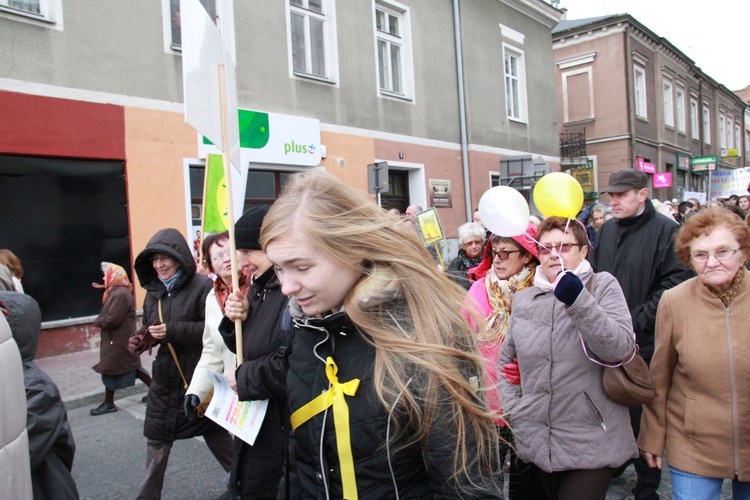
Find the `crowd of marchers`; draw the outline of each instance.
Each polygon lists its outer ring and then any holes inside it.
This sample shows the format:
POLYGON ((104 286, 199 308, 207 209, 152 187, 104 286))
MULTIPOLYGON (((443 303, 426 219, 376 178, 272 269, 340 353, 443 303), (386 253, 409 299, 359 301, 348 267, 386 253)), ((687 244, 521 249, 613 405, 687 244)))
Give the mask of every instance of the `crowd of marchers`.
MULTIPOLYGON (((657 499, 662 467, 669 467, 674 498, 718 499, 724 480, 730 480, 734 498, 750 499, 750 417, 746 411, 750 398, 750 332, 744 322, 750 311, 750 280, 745 280, 750 248, 746 196, 702 208, 697 200, 659 203, 648 197, 648 175, 634 170, 614 171, 605 190, 610 203, 590 205, 577 217, 532 218, 522 235, 505 236, 485 230, 479 212, 458 230, 459 252, 444 271, 420 239, 416 216, 422 208, 411 205, 403 216, 380 209, 368 196, 317 170, 293 176, 272 206, 252 208, 235 222, 234 232, 206 235, 193 250, 179 230, 160 229, 135 259, 134 270, 145 297, 139 329, 129 274, 116 263, 102 263, 102 310, 94 322, 101 330, 100 362, 93 368, 101 375, 105 400, 90 412, 93 418, 117 411, 114 392, 141 381, 148 386, 144 426, 146 453, 143 476, 133 482, 135 499, 160 499, 173 441, 200 436, 227 473, 225 498, 434 498, 605 499, 611 480, 633 464, 638 479, 632 493, 636 499, 657 499), (233 436, 203 413, 213 393, 209 370, 225 375, 240 401, 268 400, 267 410, 253 445, 233 436), (643 404, 625 406, 611 397, 603 383, 604 372, 629 363, 638 353, 649 366, 656 395, 643 404), (139 353, 157 349, 150 373, 141 366, 139 353)), ((20 260, 0 266, 0 348, 4 380, 0 397, 7 401, 0 464, 13 478, 0 488, 3 498, 79 498, 71 473, 75 446, 60 396, 52 380, 32 363, 42 320, 37 303, 20 288, 20 260)))

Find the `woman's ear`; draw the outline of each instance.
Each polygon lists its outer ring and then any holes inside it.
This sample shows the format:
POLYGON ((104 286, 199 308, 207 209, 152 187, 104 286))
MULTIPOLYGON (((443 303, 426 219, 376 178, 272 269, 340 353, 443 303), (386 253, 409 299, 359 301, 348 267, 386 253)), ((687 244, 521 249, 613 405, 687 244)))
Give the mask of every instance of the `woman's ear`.
POLYGON ((587 245, 585 245, 581 247, 582 251, 583 259, 586 259, 588 255, 589 250, 589 246, 587 245))
POLYGON ((529 252, 526 252, 524 256, 523 257, 522 262, 525 264, 523 265, 527 265, 533 260, 534 256, 529 252))

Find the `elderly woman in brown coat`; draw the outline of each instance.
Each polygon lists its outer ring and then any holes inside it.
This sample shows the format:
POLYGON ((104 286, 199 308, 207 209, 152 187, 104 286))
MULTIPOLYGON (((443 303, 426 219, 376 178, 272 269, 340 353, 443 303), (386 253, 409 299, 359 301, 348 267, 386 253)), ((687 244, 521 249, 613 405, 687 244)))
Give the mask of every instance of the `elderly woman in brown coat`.
POLYGON ((129 338, 136 328, 136 313, 132 287, 126 272, 121 266, 107 262, 102 262, 101 267, 104 274, 104 284, 92 283, 94 287, 104 289, 102 310, 93 324, 101 329, 100 362, 92 368, 102 375, 102 381, 105 387, 105 401, 89 412, 95 416, 117 411, 114 401, 115 391, 134 385, 136 377, 149 387, 152 378, 141 366, 140 358, 128 349, 129 338))
POLYGON ((657 397, 644 407, 638 444, 642 455, 652 467, 661 467, 663 454, 668 453, 674 499, 718 499, 724 478, 732 480, 733 498, 750 499, 750 384, 750 328, 746 325, 750 312, 750 283, 744 266, 750 254, 750 232, 742 220, 724 208, 711 208, 690 217, 677 235, 676 252, 679 259, 694 270, 697 276, 665 292, 660 301, 657 314, 655 351, 650 365, 656 387, 657 397))

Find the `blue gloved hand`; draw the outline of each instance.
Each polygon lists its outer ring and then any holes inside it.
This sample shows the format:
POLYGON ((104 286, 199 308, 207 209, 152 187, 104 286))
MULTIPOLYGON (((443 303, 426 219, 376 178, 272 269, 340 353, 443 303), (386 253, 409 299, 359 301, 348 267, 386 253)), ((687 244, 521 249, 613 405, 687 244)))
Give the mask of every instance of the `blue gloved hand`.
POLYGON ((569 307, 574 303, 580 294, 584 287, 582 282, 579 277, 569 270, 561 271, 562 275, 558 274, 555 286, 553 290, 555 297, 569 307))

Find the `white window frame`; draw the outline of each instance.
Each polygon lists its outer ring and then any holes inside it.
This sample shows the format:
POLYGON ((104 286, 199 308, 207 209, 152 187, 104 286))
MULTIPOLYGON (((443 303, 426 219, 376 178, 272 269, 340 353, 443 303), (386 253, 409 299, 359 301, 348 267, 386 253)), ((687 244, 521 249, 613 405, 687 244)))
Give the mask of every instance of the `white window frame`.
POLYGON ((700 138, 700 126, 699 111, 698 100, 692 97, 691 96, 690 102, 691 124, 691 138, 699 142, 700 138))
POLYGON ((674 87, 671 79, 665 78, 664 77, 663 82, 664 117, 664 124, 668 127, 674 128, 674 87))
POLYGON ((675 95, 676 93, 676 127, 679 133, 686 133, 686 126, 685 103, 685 90, 684 86, 678 83, 676 86, 675 95))
POLYGON ((38 0, 40 13, 36 13, 16 7, 11 6, 13 0, 0 0, 0 17, 28 23, 58 30, 62 30, 62 0, 38 0))
POLYGON ((506 116, 508 120, 528 124, 528 108, 527 99, 525 61, 525 54, 523 50, 509 44, 503 43, 503 78, 505 94, 505 104, 506 116), (515 58, 517 62, 516 66, 518 73, 517 75, 509 75, 506 71, 506 59, 510 57, 515 58), (511 109, 508 97, 512 91, 509 87, 509 83, 514 84, 517 92, 516 98, 517 106, 512 106, 518 109, 511 109))
POLYGON ((588 74, 589 96, 589 100, 590 116, 583 119, 594 119, 595 117, 594 109, 593 80, 592 67, 588 67, 580 69, 562 73, 562 89, 564 121, 566 123, 570 122, 568 91, 567 79, 572 76, 583 74, 588 74))
POLYGON ((725 126, 726 118, 724 112, 720 110, 719 113, 719 129, 720 149, 727 149, 726 132, 726 124, 725 126))
POLYGON ((725 133, 726 135, 726 145, 727 149, 734 148, 733 131, 733 123, 734 121, 732 115, 727 114, 726 123, 726 129, 725 133))
POLYGON ((410 10, 408 6, 389 0, 374 0, 373 5, 373 22, 374 44, 376 67, 376 87, 380 97, 403 99, 414 101, 414 94, 413 50, 412 45, 410 10), (395 35, 379 30, 377 26, 377 11, 382 11, 388 16, 393 16, 398 19, 400 33, 395 35), (397 91, 392 87, 393 79, 393 67, 390 48, 395 46, 399 48, 400 65, 399 69, 401 76, 400 80, 401 90, 397 91), (386 44, 388 56, 385 78, 390 86, 383 87, 380 72, 381 66, 379 46, 381 42, 386 44))
MULTIPOLYGON (((338 85, 338 60, 335 0, 321 0, 321 13, 314 12, 304 7, 299 7, 291 4, 290 0, 286 0, 286 11, 289 78, 310 81, 316 81, 338 85), (310 19, 314 19, 322 22, 324 67, 322 76, 311 72, 311 65, 312 55, 310 39, 310 19), (305 20, 304 26, 305 48, 305 71, 299 71, 294 69, 294 52, 292 26, 292 14, 304 16, 305 20)), ((307 7, 309 0, 302 0, 303 4, 307 7)))
POLYGON ((706 145, 711 145, 711 117, 710 108, 708 103, 704 103, 702 112, 703 122, 703 140, 706 145))
MULTIPOLYGON (((210 0, 214 2, 215 19, 213 19, 219 30, 230 54, 232 58, 232 61, 236 62, 236 49, 234 31, 234 13, 232 8, 225 12, 224 9, 230 5, 226 2, 218 0, 210 0), (224 33, 230 33, 226 37, 224 33)), ((182 51, 181 45, 176 44, 173 38, 172 31, 172 22, 171 1, 177 1, 178 5, 180 0, 162 0, 163 26, 163 37, 164 51, 170 54, 181 55, 182 51)))
POLYGON ((646 75, 645 68, 637 64, 633 64, 634 78, 635 110, 636 116, 647 120, 647 102, 646 75))

